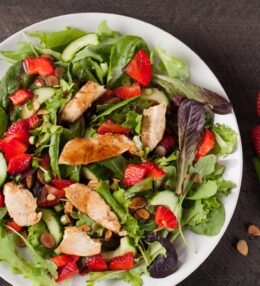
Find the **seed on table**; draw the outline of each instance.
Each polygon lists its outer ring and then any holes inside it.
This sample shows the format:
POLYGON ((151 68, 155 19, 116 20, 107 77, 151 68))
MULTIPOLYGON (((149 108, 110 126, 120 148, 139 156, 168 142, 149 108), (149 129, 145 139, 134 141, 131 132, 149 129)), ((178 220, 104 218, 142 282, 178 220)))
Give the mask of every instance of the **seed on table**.
POLYGON ((146 199, 140 196, 136 196, 138 197, 133 198, 129 206, 130 211, 134 211, 133 212, 137 210, 138 209, 143 208, 145 207, 147 203, 146 199))
POLYGON ((48 75, 46 78, 46 82, 48 86, 56 87, 60 85, 60 83, 59 78, 55 75, 48 75))
POLYGON ((244 256, 247 256, 249 252, 248 245, 246 241, 244 240, 239 240, 237 243, 236 248, 239 253, 244 256))
POLYGON ((144 208, 140 208, 142 209, 138 209, 135 213, 135 217, 138 219, 142 219, 146 220, 150 218, 150 214, 148 210, 144 208))
POLYGON ((40 237, 40 240, 43 245, 47 248, 50 249, 54 247, 55 245, 55 240, 51 234, 47 232, 43 232, 40 237))
POLYGON ((248 234, 254 236, 260 236, 260 228, 258 226, 254 225, 250 225, 248 228, 248 234))

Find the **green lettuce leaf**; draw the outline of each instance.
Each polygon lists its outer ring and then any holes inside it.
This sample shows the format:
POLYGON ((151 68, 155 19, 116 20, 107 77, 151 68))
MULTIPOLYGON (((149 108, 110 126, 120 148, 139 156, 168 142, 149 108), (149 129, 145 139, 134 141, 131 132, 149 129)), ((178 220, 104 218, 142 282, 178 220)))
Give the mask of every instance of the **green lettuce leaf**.
POLYGON ((202 157, 198 160, 192 169, 192 172, 198 174, 203 177, 207 176, 214 172, 217 159, 215 155, 210 154, 202 157))
POLYGON ((123 127, 128 128, 133 132, 134 132, 138 135, 142 134, 141 133, 141 129, 142 115, 139 114, 134 111, 131 111, 127 114, 125 122, 121 125, 123 125, 123 127))
POLYGON ((208 198, 213 196, 217 193, 218 187, 217 183, 214 181, 208 181, 200 185, 199 186, 196 190, 194 190, 191 196, 187 197, 186 198, 186 199, 193 200, 203 199, 208 198))
POLYGON ((164 72, 165 69, 169 77, 178 78, 182 80, 185 80, 189 78, 189 67, 185 62, 180 59, 176 58, 171 55, 165 50, 158 46, 157 46, 153 49, 151 57, 153 65, 153 69, 154 67, 157 72, 164 72), (161 61, 158 64, 155 58, 157 55, 161 61), (160 67, 162 66, 163 68, 160 67))
POLYGON ((104 21, 101 21, 98 27, 98 33, 100 36, 109 37, 118 37, 119 35, 119 33, 115 31, 112 31, 108 26, 108 24, 106 20, 102 20, 104 21))
POLYGON ((75 40, 87 34, 85 32, 81 30, 69 27, 62 31, 52 32, 49 33, 37 31, 29 33, 29 36, 38 38, 43 46, 46 48, 61 52, 66 46, 75 40))
POLYGON ((214 152, 220 155, 224 155, 232 153, 236 148, 237 142, 237 136, 235 131, 223 124, 214 124, 212 128, 212 132, 213 131, 215 136, 216 142, 214 149, 214 152))

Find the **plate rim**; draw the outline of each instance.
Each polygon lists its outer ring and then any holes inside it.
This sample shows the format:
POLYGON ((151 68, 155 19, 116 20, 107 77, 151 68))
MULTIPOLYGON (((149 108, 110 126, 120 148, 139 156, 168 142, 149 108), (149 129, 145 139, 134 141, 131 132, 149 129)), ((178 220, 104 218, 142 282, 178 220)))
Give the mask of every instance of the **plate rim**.
MULTIPOLYGON (((112 16, 124 19, 125 21, 133 20, 142 24, 148 25, 152 29, 156 29, 158 32, 163 33, 177 41, 185 47, 192 55, 192 57, 197 57, 203 64, 209 70, 221 89, 223 93, 223 96, 229 100, 229 98, 224 88, 221 83, 218 79, 215 74, 204 60, 191 48, 184 42, 169 32, 155 25, 145 21, 133 17, 115 13, 97 12, 81 12, 79 13, 73 13, 65 14, 48 18, 34 23, 30 25, 25 27, 11 35, 0 43, 0 48, 14 38, 29 29, 32 29, 38 25, 57 20, 61 18, 82 16, 95 15, 101 18, 105 16, 112 16)), ((240 165, 238 177, 239 177, 238 184, 236 185, 238 192, 236 199, 233 203, 230 216, 225 218, 226 223, 221 230, 218 241, 215 244, 210 250, 208 254, 204 256, 200 263, 191 267, 187 273, 180 278, 177 283, 179 283, 190 276, 197 268, 203 264, 217 246, 221 240, 226 231, 230 224, 232 218, 236 209, 239 197, 241 191, 241 187, 243 175, 243 151, 242 144, 241 135, 235 112, 232 107, 232 112, 238 133, 237 134, 237 149, 239 158, 238 158, 240 165)), ((18 277, 10 272, 10 276, 6 277, 1 277, 6 281, 11 284, 13 283, 12 277, 18 277)), ((3 266, 2 263, 0 266, 0 271, 3 266)), ((170 279, 171 275, 165 278, 170 279)))

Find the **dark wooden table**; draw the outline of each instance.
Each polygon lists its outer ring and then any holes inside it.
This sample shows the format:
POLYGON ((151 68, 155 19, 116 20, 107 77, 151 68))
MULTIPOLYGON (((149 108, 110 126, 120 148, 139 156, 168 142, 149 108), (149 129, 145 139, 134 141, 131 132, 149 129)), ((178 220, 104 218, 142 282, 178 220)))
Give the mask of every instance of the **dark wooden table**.
MULTIPOLYGON (((119 0, 107 0, 99 1, 95 0, 81 1, 58 0, 54 1, 16 0, 0 0, 0 42, 26 26, 51 17, 69 13, 84 12, 99 12, 116 13, 131 16, 151 23, 171 33, 192 48, 209 66, 217 76, 227 93, 233 105, 238 121, 242 137, 244 154, 244 170, 242 186, 239 202, 232 220, 223 238, 208 259, 191 275, 179 285, 185 286, 192 285, 240 285, 247 286, 260 285, 260 238, 256 239, 249 238, 246 232, 247 225, 251 223, 260 224, 260 184, 257 180, 252 165, 251 160, 254 155, 251 144, 250 135, 250 130, 259 120, 256 115, 256 95, 260 87, 260 1, 243 0, 237 1, 208 1, 204 0, 194 1, 183 0, 179 1, 167 0, 158 1, 138 0, 127 1, 119 0), (250 252, 248 257, 242 257, 234 250, 234 242, 242 237, 249 241, 250 252)), ((0 279, 0 285, 8 286, 6 282, 0 279)))

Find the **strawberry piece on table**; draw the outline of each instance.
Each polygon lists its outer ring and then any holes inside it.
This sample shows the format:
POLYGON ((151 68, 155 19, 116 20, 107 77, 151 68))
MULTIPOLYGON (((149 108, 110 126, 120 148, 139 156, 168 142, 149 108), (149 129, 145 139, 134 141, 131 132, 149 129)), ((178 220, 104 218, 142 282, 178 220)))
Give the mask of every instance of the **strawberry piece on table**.
POLYGON ((44 77, 50 75, 54 75, 55 73, 55 69, 50 59, 43 57, 38 57, 32 58, 28 57, 24 59, 24 66, 25 70, 29 75, 38 74, 44 77))
POLYGON ((124 178, 124 182, 125 186, 132 186, 142 181, 147 173, 147 169, 141 165, 139 164, 129 164, 125 171, 124 178))
POLYGON ((156 211, 155 216, 155 221, 159 228, 178 228, 178 222, 176 217, 174 213, 166 207, 162 206, 159 206, 156 211))
POLYGON ((75 182, 71 180, 61 179, 56 179, 52 180, 51 184, 58 189, 62 190, 67 187, 68 187, 73 184, 75 183, 75 182))
POLYGON ((23 154, 12 158, 9 163, 8 168, 7 170, 8 174, 15 175, 21 173, 25 171, 29 168, 30 168, 31 164, 32 156, 28 154, 23 154))
MULTIPOLYGON (((15 220, 9 220, 11 221, 7 222, 7 226, 8 226, 15 230, 16 232, 20 232, 22 229, 23 228, 14 221, 15 220)), ((6 230, 10 232, 11 230, 12 229, 6 228, 6 230)))
POLYGON ((157 166, 152 162, 145 162, 140 165, 143 166, 146 170, 147 172, 146 173, 147 175, 152 177, 155 181, 156 180, 160 178, 165 175, 165 173, 162 169, 157 166))
POLYGON ((87 270, 90 271, 100 271, 107 270, 107 268, 108 268, 105 260, 102 256, 101 254, 98 254, 87 258, 86 261, 87 270))
POLYGON ((113 91, 115 94, 117 96, 125 100, 136 96, 140 96, 142 93, 142 91, 140 85, 138 83, 134 83, 130 86, 121 86, 114 89, 113 91))
POLYGON ((133 252, 129 252, 124 255, 120 256, 119 256, 112 258, 109 264, 109 269, 112 270, 128 270, 133 268, 134 264, 134 256, 133 252))
POLYGON ((58 268, 60 268, 66 265, 67 264, 72 262, 76 262, 79 258, 78 256, 68 255, 59 255, 61 256, 57 256, 50 259, 50 261, 54 263, 57 267, 58 268))
POLYGON ((7 162, 10 162, 11 159, 19 155, 24 154, 27 150, 27 146, 19 141, 17 138, 12 138, 8 143, 3 146, 3 148, 0 148, 4 152, 5 158, 7 162))
POLYGON ((257 103, 257 115, 260 116, 260 91, 258 92, 257 103))
POLYGON ((252 137, 253 143, 257 156, 260 157, 260 125, 255 126, 252 130, 251 135, 252 137))
POLYGON ((130 77, 138 82, 144 86, 147 86, 151 80, 152 76, 152 66, 149 58, 144 49, 141 49, 135 56, 132 60, 124 70, 125 73, 130 77))
POLYGON ((13 94, 9 97, 11 101, 12 101, 15 106, 19 106, 23 104, 29 99, 33 97, 33 94, 26 89, 20 89, 18 90, 13 94))
POLYGON ((107 120, 107 121, 100 125, 100 126, 97 131, 98 134, 103 134, 101 135, 108 133, 119 134, 123 134, 127 136, 129 135, 130 131, 128 128, 126 128, 119 124, 114 122, 111 120, 107 120))
POLYGON ((56 282, 58 282, 69 279, 79 274, 79 270, 77 265, 76 262, 71 262, 62 267, 58 270, 58 279, 57 277, 56 282))
POLYGON ((0 208, 3 208, 5 204, 4 201, 4 195, 2 191, 0 191, 0 208))
POLYGON ((215 137, 213 132, 208 129, 205 129, 203 137, 198 149, 197 153, 195 157, 195 160, 197 160, 203 156, 204 156, 210 152, 214 147, 215 143, 215 137))

